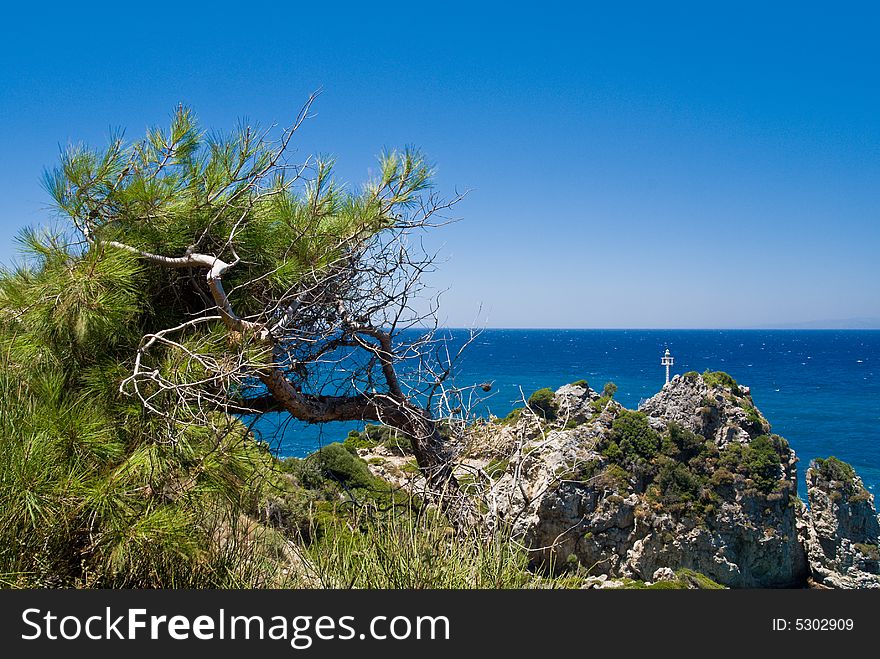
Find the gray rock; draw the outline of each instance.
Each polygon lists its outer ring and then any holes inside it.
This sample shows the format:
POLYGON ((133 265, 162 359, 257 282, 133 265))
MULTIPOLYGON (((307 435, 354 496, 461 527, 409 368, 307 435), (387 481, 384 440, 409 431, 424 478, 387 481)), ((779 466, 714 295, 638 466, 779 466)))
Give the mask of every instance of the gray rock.
POLYGON ((653 421, 654 427, 659 428, 674 422, 696 433, 714 441, 722 448, 732 441, 746 442, 770 431, 770 426, 755 406, 748 387, 709 387, 701 375, 694 374, 686 376, 676 375, 661 391, 638 408, 653 421))
POLYGON ((676 574, 671 568, 667 567, 662 567, 657 569, 654 573, 652 578, 654 582, 661 581, 672 581, 676 580, 676 574))
MULTIPOLYGON (((665 568, 688 568, 730 587, 785 587, 805 584, 807 575, 806 556, 797 533, 799 504, 785 491, 767 496, 758 492, 742 479, 727 487, 726 497, 718 508, 700 517, 685 510, 664 509, 647 493, 636 475, 628 482, 619 482, 598 449, 609 436, 613 421, 624 409, 613 401, 599 414, 590 405, 595 393, 569 384, 556 393, 560 410, 580 424, 574 428, 548 426, 540 437, 531 439, 510 457, 509 472, 495 482, 491 494, 493 514, 508 523, 531 551, 534 566, 562 567, 574 557, 589 573, 648 581, 665 568)), ((654 430, 665 431, 672 422, 705 436, 721 448, 734 441, 745 443, 769 431, 769 425, 755 408, 747 391, 708 386, 699 375, 695 378, 676 377, 641 408, 654 430), (713 407, 707 414, 700 410, 705 406, 713 407)), ((796 458, 791 451, 780 468, 780 477, 796 478, 796 458)))
POLYGON ((574 384, 569 384, 561 387, 554 393, 559 407, 558 416, 566 422, 571 421, 578 423, 583 423, 587 421, 595 414, 589 403, 600 399, 600 395, 590 388, 574 384))
POLYGON ((830 480, 818 467, 814 466, 807 470, 808 499, 811 509, 805 513, 801 533, 808 555, 813 579, 821 585, 836 588, 880 588, 880 567, 878 563, 878 545, 880 541, 880 524, 874 504, 874 497, 865 489, 861 480, 857 475, 841 480, 830 480))
POLYGON ((698 468, 701 475, 699 499, 710 504, 698 506, 672 498, 671 506, 659 486, 659 468, 678 462, 691 468, 690 458, 670 455, 640 464, 630 456, 624 471, 609 449, 615 419, 625 411, 621 405, 603 398, 589 387, 567 384, 556 391, 557 420, 550 422, 525 412, 512 423, 479 425, 472 434, 471 454, 483 460, 503 458, 508 468, 488 485, 489 521, 507 526, 529 548, 533 566, 557 569, 576 561, 590 576, 586 587, 621 587, 625 579, 654 580, 675 579, 675 571, 686 567, 729 587, 804 587, 809 576, 818 587, 849 588, 880 588, 880 525, 872 496, 848 466, 838 468, 847 478, 832 480, 815 467, 807 470, 809 508, 795 496, 798 458, 781 438, 769 437, 779 460, 777 484, 767 493, 751 480, 757 473, 736 464, 722 470, 721 457, 749 451, 756 438, 770 433, 770 425, 753 403, 749 390, 718 374, 707 379, 696 373, 675 377, 640 408, 652 430, 662 434, 674 423, 695 433, 696 446, 706 443, 698 468))

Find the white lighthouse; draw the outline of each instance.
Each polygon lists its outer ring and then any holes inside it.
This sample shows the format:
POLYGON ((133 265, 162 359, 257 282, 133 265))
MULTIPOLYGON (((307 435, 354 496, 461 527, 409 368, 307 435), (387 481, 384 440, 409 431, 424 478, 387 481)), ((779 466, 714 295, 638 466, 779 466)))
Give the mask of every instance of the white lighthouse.
POLYGON ((661 365, 665 366, 666 370, 666 384, 668 384, 670 380, 670 367, 674 364, 674 359, 671 355, 669 349, 667 348, 664 355, 661 360, 661 365))

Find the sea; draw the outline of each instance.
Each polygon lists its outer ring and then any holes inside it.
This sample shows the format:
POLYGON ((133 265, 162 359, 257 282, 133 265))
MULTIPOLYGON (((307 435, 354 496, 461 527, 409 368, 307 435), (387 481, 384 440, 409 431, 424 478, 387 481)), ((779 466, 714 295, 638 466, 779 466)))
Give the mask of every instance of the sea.
MULTIPOLYGON (((880 330, 587 330, 565 329, 486 329, 464 350, 455 375, 456 386, 492 382, 491 392, 471 410, 471 414, 504 416, 540 387, 557 387, 584 378, 597 391, 609 380, 619 386, 615 398, 631 409, 658 392, 665 382, 665 369, 659 361, 667 347, 674 359, 673 375, 691 371, 720 370, 729 373, 741 384, 750 387, 753 400, 772 425, 772 431, 786 438, 799 456, 800 494, 805 496, 804 473, 812 458, 834 456, 852 464, 872 492, 880 482, 880 330)), ((255 431, 281 457, 303 457, 329 442, 342 440, 351 429, 359 429, 363 423, 332 423, 319 426, 302 424, 280 414, 267 414, 256 422, 255 431)), ((467 330, 447 330, 452 351, 468 339, 467 330)))

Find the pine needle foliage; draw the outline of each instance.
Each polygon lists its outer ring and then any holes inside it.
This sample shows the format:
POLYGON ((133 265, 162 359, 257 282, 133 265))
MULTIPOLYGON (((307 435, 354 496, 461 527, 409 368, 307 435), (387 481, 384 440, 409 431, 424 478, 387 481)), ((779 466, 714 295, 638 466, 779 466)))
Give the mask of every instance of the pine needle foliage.
MULTIPOLYGON (((247 587, 279 585, 279 566, 290 561, 290 542, 254 519, 265 494, 283 486, 275 460, 228 408, 197 407, 176 395, 175 383, 202 383, 210 395, 227 396, 242 380, 216 376, 236 373, 241 363, 258 368, 272 358, 262 347, 226 329, 212 305, 205 277, 188 268, 149 267, 142 253, 179 257, 198 251, 235 264, 222 283, 239 316, 268 325, 284 311, 276 304, 315 275, 357 256, 419 203, 431 183, 434 169, 415 148, 382 154, 375 178, 356 191, 335 182, 331 158, 314 158, 294 165, 284 160, 285 149, 299 123, 279 135, 244 122, 227 134, 205 132, 190 109, 179 107, 166 128, 150 128, 142 139, 129 142, 118 132, 103 149, 71 145, 43 178, 63 222, 59 230, 26 229, 19 238, 24 257, 20 264, 0 270, 0 585, 23 587, 247 587), (183 320, 196 322, 152 348, 150 368, 162 376, 133 395, 124 386, 146 341, 183 320)), ((387 582, 426 583, 407 578, 387 582)))

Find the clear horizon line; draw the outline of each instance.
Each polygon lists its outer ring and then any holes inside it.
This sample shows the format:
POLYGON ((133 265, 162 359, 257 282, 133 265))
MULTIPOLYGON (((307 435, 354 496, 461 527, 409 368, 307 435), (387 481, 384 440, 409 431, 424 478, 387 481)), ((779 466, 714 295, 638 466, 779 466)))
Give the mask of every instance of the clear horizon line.
POLYGON ((438 329, 485 330, 536 330, 577 331, 801 331, 805 332, 826 331, 880 331, 880 327, 795 327, 775 326, 765 327, 761 326, 747 327, 626 327, 622 326, 610 327, 572 327, 550 326, 487 326, 479 327, 459 325, 438 326, 438 329))

